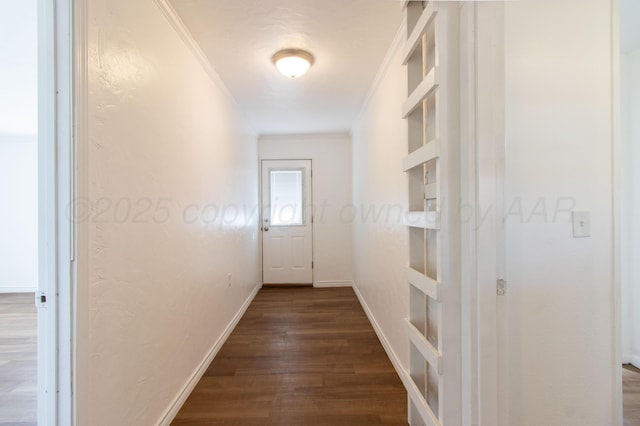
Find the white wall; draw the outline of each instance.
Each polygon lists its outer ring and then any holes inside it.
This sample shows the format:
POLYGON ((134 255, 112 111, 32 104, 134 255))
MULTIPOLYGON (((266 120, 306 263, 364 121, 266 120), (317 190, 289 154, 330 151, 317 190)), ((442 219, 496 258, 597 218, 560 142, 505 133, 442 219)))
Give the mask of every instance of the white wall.
POLYGON ((20 135, 0 135, 0 198, 2 207, 0 211, 0 292, 14 292, 35 291, 38 280, 38 232, 37 137, 20 135))
POLYGON ((258 149, 260 159, 311 159, 313 172, 312 187, 314 208, 313 241, 313 251, 314 265, 313 278, 315 286, 350 285, 353 279, 352 266, 352 221, 349 213, 350 209, 352 189, 351 146, 351 137, 347 134, 310 134, 306 135, 264 135, 259 138, 258 149))
POLYGON ((203 66, 166 18, 156 0, 88 0, 88 135, 80 161, 79 182, 87 191, 79 206, 80 235, 87 237, 79 242, 77 383, 78 425, 157 425, 242 306, 259 284, 257 216, 250 214, 257 205, 256 137, 242 120, 231 97, 203 66), (93 207, 88 218, 84 213, 88 199, 93 207), (213 212, 226 210, 227 216, 214 218, 213 212))
MULTIPOLYGON (((611 33, 610 4, 602 0, 525 1, 505 3, 506 123, 506 206, 508 306, 507 392, 508 425, 602 425, 614 423, 614 384, 612 246, 611 33), (590 210, 592 237, 573 240, 568 210, 590 210)), ((406 79, 396 50, 363 114, 352 129, 354 205, 406 205, 406 178, 400 170, 405 151, 406 125, 399 115, 406 93, 406 79)), ((407 260, 407 230, 399 223, 358 221, 354 222, 354 281, 395 355, 407 365, 407 339, 401 325, 407 311, 405 268, 407 260)))
POLYGON ((35 135, 37 131, 37 28, 37 0, 0 0, 0 64, 0 94, 0 135, 24 134, 29 135, 35 135))
POLYGON ((625 228, 621 232, 623 241, 622 274, 622 352, 623 362, 629 362, 640 367, 640 225, 634 219, 640 217, 640 171, 638 167, 640 163, 640 49, 621 55, 621 131, 623 153, 620 160, 626 161, 622 168, 625 173, 622 178, 624 182, 623 197, 624 204, 621 210, 623 215, 625 228))
POLYGON ((506 242, 508 294, 508 394, 509 425, 601 426, 614 424, 615 377, 612 248, 612 147, 611 1, 599 0, 524 0, 505 3, 506 127, 506 242), (555 211, 571 208, 573 201, 576 209, 591 212, 591 238, 573 239, 569 213, 555 211))
POLYGON ((34 291, 37 286, 38 257, 37 246, 38 242, 37 145, 37 1, 0 0, 0 64, 0 121, 0 200, 3 207, 0 211, 0 292, 34 291))
POLYGON ((407 95, 406 71, 401 64, 400 50, 402 37, 395 41, 371 95, 359 118, 352 128, 353 148, 353 202, 356 214, 353 230, 355 284, 397 358, 406 370, 408 361, 408 341, 404 326, 404 320, 408 312, 408 288, 406 282, 406 267, 408 263, 408 232, 398 215, 408 210, 408 199, 407 178, 402 169, 402 161, 407 151, 407 123, 401 116, 402 107, 407 95))

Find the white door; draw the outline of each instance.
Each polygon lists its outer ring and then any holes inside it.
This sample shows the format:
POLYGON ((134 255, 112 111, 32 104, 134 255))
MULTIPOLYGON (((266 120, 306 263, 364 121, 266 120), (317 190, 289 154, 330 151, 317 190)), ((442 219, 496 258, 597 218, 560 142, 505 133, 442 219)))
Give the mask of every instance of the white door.
POLYGON ((263 256, 263 284, 308 284, 313 282, 312 271, 312 219, 311 184, 311 160, 262 160, 262 214, 261 221, 263 256))

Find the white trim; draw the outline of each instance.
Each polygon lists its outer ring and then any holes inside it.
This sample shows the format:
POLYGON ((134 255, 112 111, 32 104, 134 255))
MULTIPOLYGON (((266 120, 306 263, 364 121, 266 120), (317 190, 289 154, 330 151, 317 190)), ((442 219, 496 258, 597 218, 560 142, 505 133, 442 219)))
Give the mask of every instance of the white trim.
POLYGON ((476 215, 470 239, 472 260, 475 266, 468 272, 475 274, 471 277, 474 292, 468 296, 474 311, 469 319, 473 338, 472 374, 476 371, 472 384, 471 402, 476 404, 478 425, 508 426, 507 411, 510 396, 507 385, 508 370, 507 321, 506 309, 509 296, 496 297, 496 283, 498 278, 509 279, 505 275, 505 245, 504 224, 499 218, 503 217, 504 203, 504 153, 505 149, 504 110, 504 4, 499 2, 483 2, 475 4, 475 31, 471 37, 475 44, 472 78, 468 83, 471 87, 473 123, 474 152, 471 161, 475 162, 470 179, 474 184, 473 192, 469 194, 476 212, 488 212, 484 219, 476 215))
MULTIPOLYGON (((258 138, 258 143, 262 142, 279 141, 299 141, 316 140, 320 139, 325 140, 336 140, 351 139, 350 133, 346 132, 330 132, 326 133, 311 133, 289 134, 261 134, 258 138)), ((271 158, 262 158, 266 160, 271 158)), ((275 159, 279 159, 282 157, 278 157, 275 159)))
POLYGON ((165 412, 157 423, 162 426, 169 426, 176 416, 189 396, 205 373, 211 363, 237 325, 240 320, 254 299, 262 285, 257 285, 253 290, 227 326, 221 336, 216 340, 208 353, 197 368, 196 368, 165 412))
POLYGON ((153 0, 179 36, 201 65, 212 81, 224 94, 231 102, 235 110, 252 132, 253 134, 258 135, 253 127, 252 123, 242 110, 237 101, 233 96, 229 89, 223 81, 206 55, 202 50, 191 33, 169 1, 165 0, 153 0))
POLYGON ((75 59, 74 40, 76 33, 73 14, 77 3, 72 0, 38 0, 38 98, 39 242, 38 291, 47 296, 47 302, 38 308, 38 424, 42 426, 65 425, 75 425, 73 387, 74 375, 74 312, 73 297, 75 266, 75 226, 67 216, 67 209, 75 195, 74 180, 74 130, 75 103, 74 64, 75 59))
POLYGON ((408 401, 413 400, 416 407, 424 418, 431 421, 430 425, 436 426, 440 426, 439 422, 432 412, 428 405, 421 396, 409 374, 404 368, 398 357, 375 318, 372 312, 354 281, 353 289, 357 297, 359 302, 363 309, 376 334, 408 394, 408 401), (414 401, 422 401, 418 404, 414 401))
MULTIPOLYGON (((636 368, 640 368, 640 356, 636 355, 632 355, 629 357, 629 361, 627 363, 632 365, 636 367, 636 368)), ((622 395, 623 394, 619 395, 622 396, 622 395)))
POLYGON ((404 225, 410 227, 434 230, 439 230, 441 225, 441 213, 438 211, 429 211, 427 212, 410 212, 406 213, 403 219, 404 225))
POLYGON ((75 154, 76 140, 75 117, 76 111, 75 98, 76 88, 74 67, 76 58, 75 46, 77 25, 74 21, 75 0, 56 0, 55 67, 56 78, 55 95, 56 100, 55 113, 56 126, 55 139, 55 180, 56 191, 55 195, 56 223, 55 247, 57 266, 55 286, 57 290, 52 302, 57 304, 53 327, 56 327, 58 380, 57 385, 57 424, 75 425, 74 413, 75 409, 73 383, 75 376, 73 360, 75 351, 73 344, 75 333, 73 315, 75 310, 73 293, 76 285, 75 278, 75 258, 76 240, 75 224, 68 216, 68 208, 72 205, 75 198, 75 154))
POLYGON ((353 127, 360 122, 378 88, 386 75, 388 69, 392 62, 394 56, 404 44, 405 39, 406 23, 403 19, 401 24, 396 33, 393 40, 388 49, 386 54, 370 87, 365 97, 360 110, 353 121, 351 133, 353 132, 353 127))
MULTIPOLYGON (((82 425, 87 423, 90 416, 89 409, 89 359, 87 355, 89 349, 90 323, 90 316, 88 308, 90 302, 89 285, 78 285, 78 283, 90 283, 89 270, 91 252, 89 238, 89 225, 88 220, 75 226, 75 281, 73 288, 72 326, 73 330, 72 340, 73 344, 73 375, 72 380, 73 392, 73 420, 75 425, 82 425)), ((90 182, 88 178, 89 174, 88 101, 89 94, 88 65, 88 9, 87 0, 74 0, 74 25, 75 37, 74 41, 75 55, 74 69, 75 73, 75 153, 75 196, 79 199, 88 199, 90 182)))
MULTIPOLYGON (((478 410, 480 389, 478 385, 479 366, 478 287, 476 258, 477 254, 476 224, 471 220, 463 220, 461 226, 461 262, 464 266, 461 271, 461 296, 462 314, 461 318, 462 358, 461 374, 462 378, 462 425, 480 425, 478 410)), ((474 211, 478 209, 477 186, 477 167, 476 148, 477 148, 475 115, 476 97, 476 69, 475 65, 476 41, 476 3, 469 2, 462 5, 460 12, 461 37, 460 88, 461 106, 460 110, 461 162, 461 205, 473 206, 474 211)))
POLYGON ((17 293, 35 293, 37 290, 37 286, 33 287, 11 286, 0 286, 0 294, 17 293))
MULTIPOLYGON (((613 186, 612 190, 613 220, 613 242, 612 246, 613 268, 612 304, 613 316, 612 334, 613 360, 614 364, 613 369, 612 386, 614 390, 612 397, 614 410, 612 421, 615 426, 623 424, 622 355, 622 273, 623 237, 622 233, 625 225, 622 221, 623 214, 622 210, 624 193, 622 177, 626 166, 624 158, 623 142, 621 132, 621 96, 620 92, 621 76, 621 46, 620 33, 621 29, 620 18, 620 0, 612 0, 611 5, 611 48, 612 52, 611 61, 612 79, 611 83, 612 95, 611 101, 612 137, 612 176, 613 186)), ((637 367, 640 366, 640 357, 631 354, 629 358, 631 363, 637 367)))
MULTIPOLYGON (((424 398, 424 397, 413 381, 410 381, 407 388, 408 398, 409 402, 413 404, 418 411, 421 417, 420 421, 425 422, 424 426, 441 426, 439 421, 424 398)), ((410 418, 410 420, 412 425, 417 423, 412 422, 410 418)))
POLYGON ((461 271, 463 266, 461 259, 461 219, 458 213, 461 187, 460 172, 460 128, 459 111, 461 106, 459 92, 459 45, 459 4, 443 2, 436 4, 438 16, 435 22, 434 34, 438 65, 442 71, 435 115, 438 136, 443 142, 441 155, 436 172, 436 181, 439 185, 438 208, 442 211, 440 232, 435 234, 438 247, 436 251, 437 273, 437 280, 442 283, 441 296, 436 322, 438 337, 438 351, 443 353, 442 364, 443 373, 438 379, 438 416, 441 423, 447 425, 461 424, 462 411, 461 400, 462 388, 461 365, 462 360, 461 347, 462 314, 461 297, 461 271))
POLYGON ((411 378, 408 371, 405 370, 401 362, 385 335, 365 300, 356 283, 354 281, 353 289, 365 313, 385 351, 408 394, 408 401, 413 400, 416 407, 424 418, 430 420, 432 425, 439 426, 440 424, 420 394, 415 384, 411 378), (414 402, 422 400, 419 405, 414 402))
POLYGON ((371 310, 365 300, 356 283, 354 281, 353 289, 362 307, 385 351, 398 375, 403 383, 403 384, 406 389, 410 388, 408 384, 412 381, 392 347, 374 316, 371 310))
MULTIPOLYGON (((38 259, 38 270, 39 290, 48 294, 55 289, 56 250, 55 245, 55 154, 55 98, 53 94, 55 89, 55 27, 56 23, 54 2, 38 0, 38 183, 38 259), (50 139, 51 143, 44 143, 45 138, 50 139)), ((55 301, 49 298, 51 309, 37 308, 38 324, 38 392, 37 424, 45 426, 54 425, 57 417, 57 408, 53 390, 57 387, 57 359, 56 355, 57 341, 57 330, 48 323, 55 318, 55 301)))
POLYGON ((349 287, 353 287, 355 283, 351 280, 335 280, 333 281, 316 281, 313 283, 313 287, 316 288, 330 288, 349 287))

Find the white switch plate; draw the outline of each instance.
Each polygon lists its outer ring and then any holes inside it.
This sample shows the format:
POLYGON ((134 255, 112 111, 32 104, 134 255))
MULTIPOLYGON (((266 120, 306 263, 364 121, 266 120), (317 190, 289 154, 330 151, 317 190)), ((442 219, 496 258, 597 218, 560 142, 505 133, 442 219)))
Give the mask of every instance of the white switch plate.
POLYGON ((590 213, 585 211, 572 211, 573 235, 574 238, 581 238, 590 237, 590 213))

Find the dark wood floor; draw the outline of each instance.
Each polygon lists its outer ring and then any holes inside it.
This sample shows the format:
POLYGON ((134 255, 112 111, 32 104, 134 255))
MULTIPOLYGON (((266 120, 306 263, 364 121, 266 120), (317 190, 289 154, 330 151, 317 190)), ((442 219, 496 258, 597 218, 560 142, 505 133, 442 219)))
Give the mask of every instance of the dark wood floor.
POLYGON ((0 426, 10 425, 15 426, 35 426, 37 415, 37 326, 36 311, 33 292, 21 294, 0 294, 0 426))
MULTIPOLYGON (((174 425, 370 425, 383 424, 406 425, 406 393, 351 289, 262 289, 174 421, 174 425)), ((0 294, 0 426, 36 426, 37 320, 32 293, 22 294, 0 294)), ((624 426, 640 426, 640 370, 626 365, 623 371, 624 403, 624 426)))
POLYGON ((625 365, 623 368, 623 392, 624 422, 624 426, 640 426, 640 370, 630 365, 625 365))
POLYGON ((407 396, 402 384, 351 288, 266 288, 261 290, 175 419, 172 425, 350 425, 407 425, 407 396))

